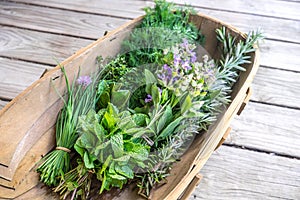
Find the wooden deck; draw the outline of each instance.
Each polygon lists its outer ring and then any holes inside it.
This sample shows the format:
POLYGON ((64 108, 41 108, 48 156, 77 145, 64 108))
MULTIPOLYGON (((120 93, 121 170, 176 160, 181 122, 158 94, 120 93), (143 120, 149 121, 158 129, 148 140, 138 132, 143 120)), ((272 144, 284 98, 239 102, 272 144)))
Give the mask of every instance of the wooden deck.
MULTIPOLYGON (((216 17, 237 27, 244 32, 261 27, 267 39, 261 46, 261 65, 253 84, 254 93, 249 104, 240 117, 237 117, 232 125, 232 131, 230 136, 222 147, 214 153, 201 172, 204 177, 190 199, 237 199, 300 199, 300 51, 300 0, 233 0, 229 1, 219 0, 186 0, 185 2, 194 6, 197 11, 216 17)), ((143 14, 142 7, 154 5, 152 1, 134 0, 74 0, 70 1, 54 0, 20 0, 6 1, 0 0, 0 108, 40 77, 44 70, 52 67, 56 64, 56 60, 62 61, 76 51, 102 36, 104 32, 114 29, 129 20, 143 14)), ((180 0, 174 0, 179 4, 185 4, 180 0)))

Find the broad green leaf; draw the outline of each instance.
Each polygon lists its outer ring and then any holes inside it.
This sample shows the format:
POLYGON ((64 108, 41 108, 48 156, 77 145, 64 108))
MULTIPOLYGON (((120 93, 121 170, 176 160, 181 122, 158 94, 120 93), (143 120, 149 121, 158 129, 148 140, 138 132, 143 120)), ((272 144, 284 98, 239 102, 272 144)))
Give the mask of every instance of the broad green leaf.
POLYGON ((151 87, 151 94, 153 101, 153 102, 155 105, 159 103, 160 101, 160 97, 161 99, 160 94, 158 87, 157 88, 156 84, 153 84, 151 87))
POLYGON ((118 107, 119 108, 123 108, 126 104, 127 106, 128 101, 130 97, 130 91, 126 90, 120 90, 118 91, 112 91, 111 98, 111 103, 118 107))
POLYGON ((79 140, 77 140, 74 146, 74 148, 82 158, 84 155, 85 149, 81 147, 84 145, 81 145, 79 140))
POLYGON ((104 91, 99 97, 99 98, 97 103, 100 108, 106 108, 107 106, 110 101, 110 92, 108 91, 104 91))
POLYGON ((146 128, 142 127, 135 127, 133 128, 129 128, 131 129, 124 130, 124 134, 125 133, 129 135, 133 135, 136 134, 136 133, 144 130, 146 128))
POLYGON ((167 106, 163 114, 160 118, 157 125, 157 133, 160 133, 161 130, 172 121, 173 118, 172 109, 170 105, 167 105, 167 106))
POLYGON ((100 152, 102 151, 102 152, 108 149, 106 149, 109 145, 110 143, 111 145, 111 141, 109 140, 101 142, 100 142, 95 146, 94 151, 95 155, 98 156, 99 156, 100 152))
POLYGON ((132 118, 133 118, 133 119, 136 124, 136 125, 141 126, 145 126, 146 124, 146 118, 147 118, 149 117, 145 114, 139 113, 135 114, 134 114, 132 118))
POLYGON ((86 153, 85 151, 83 159, 84 160, 84 164, 87 169, 93 169, 95 167, 93 163, 93 161, 96 159, 91 158, 93 157, 89 155, 87 151, 86 153))
POLYGON ((106 80, 101 80, 98 85, 97 95, 98 94, 100 97, 105 91, 106 93, 109 89, 109 85, 106 80))
POLYGON ((114 155, 115 158, 121 157, 123 154, 123 136, 120 134, 116 134, 112 136, 111 137, 110 139, 112 148, 114 155))
POLYGON ((111 103, 108 103, 107 110, 107 112, 115 117, 117 117, 119 113, 119 112, 118 108, 111 103))
POLYGON ((183 114, 187 112, 192 106, 192 100, 190 96, 191 95, 187 95, 184 101, 181 106, 181 113, 183 114))
POLYGON ((119 174, 128 178, 133 179, 134 175, 133 170, 127 165, 123 166, 115 165, 115 171, 119 174))
POLYGON ((184 117, 181 116, 179 117, 168 125, 161 133, 156 140, 156 142, 162 140, 166 139, 168 136, 172 134, 175 129, 180 123, 181 121, 184 117))
POLYGON ((146 85, 150 85, 157 82, 157 81, 155 77, 152 73, 152 72, 146 69, 145 68, 145 73, 146 85))
POLYGON ((124 163, 129 161, 130 157, 129 155, 125 155, 123 156, 118 158, 112 159, 117 162, 121 162, 124 163))
POLYGON ((98 141, 103 142, 107 133, 107 131, 103 128, 104 127, 97 122, 93 122, 95 123, 94 126, 94 133, 95 133, 98 140, 98 141))
POLYGON ((216 90, 212 92, 210 92, 210 98, 213 99, 215 98, 220 94, 221 90, 216 90))

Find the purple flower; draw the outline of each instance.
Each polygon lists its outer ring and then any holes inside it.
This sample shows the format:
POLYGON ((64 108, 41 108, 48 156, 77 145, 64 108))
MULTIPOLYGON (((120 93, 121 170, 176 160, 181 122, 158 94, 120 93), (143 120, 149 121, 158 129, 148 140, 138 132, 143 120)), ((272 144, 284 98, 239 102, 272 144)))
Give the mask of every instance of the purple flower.
POLYGON ((182 41, 184 42, 181 44, 181 47, 188 49, 188 45, 189 45, 188 41, 185 37, 182 41))
POLYGON ((166 64, 164 64, 163 67, 161 74, 159 74, 157 75, 159 79, 161 79, 163 81, 169 82, 172 78, 172 71, 171 67, 170 67, 166 64))
POLYGON ((194 63, 197 59, 196 54, 195 52, 191 52, 191 55, 190 62, 194 63))
POLYGON ((179 76, 175 76, 172 81, 173 84, 178 80, 181 78, 179 76))
POLYGON ((183 63, 182 61, 182 66, 185 70, 187 72, 193 68, 191 67, 189 62, 188 61, 184 61, 183 63))
POLYGON ((145 103, 148 103, 152 101, 152 96, 149 94, 148 94, 145 99, 145 103))
POLYGON ((174 66, 178 66, 181 60, 180 56, 178 55, 174 55, 174 66))
POLYGON ((86 87, 93 82, 92 81, 92 80, 90 76, 80 76, 77 80, 77 84, 84 86, 82 87, 86 87))

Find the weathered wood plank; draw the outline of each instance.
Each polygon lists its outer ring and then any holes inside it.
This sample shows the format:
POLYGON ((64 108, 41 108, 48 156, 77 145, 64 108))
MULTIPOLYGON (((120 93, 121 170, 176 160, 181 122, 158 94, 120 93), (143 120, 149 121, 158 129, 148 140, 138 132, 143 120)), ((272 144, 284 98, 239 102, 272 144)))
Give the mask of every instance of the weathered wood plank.
POLYGON ((214 10, 206 9, 200 9, 196 8, 196 12, 201 12, 210 16, 220 19, 225 22, 231 24, 242 31, 247 33, 252 30, 262 29, 263 33, 266 38, 271 39, 286 41, 300 43, 300 25, 299 21, 289 20, 277 18, 273 18, 254 15, 237 13, 229 13, 225 11, 214 10))
MULTIPOLYGON (((11 57, 47 64, 54 65, 56 64, 56 60, 61 61, 68 57, 81 48, 86 46, 92 42, 93 40, 69 37, 60 35, 44 33, 8 27, 0 26, 0 38, 3 45, 0 46, 0 56, 11 57)), ((300 71, 298 59, 300 56, 300 45, 291 43, 280 42, 280 41, 265 40, 265 41, 261 46, 261 65, 290 70, 300 71)))
POLYGON ((254 91, 252 96, 252 100, 285 106, 294 107, 300 109, 300 90, 299 92, 300 84, 300 73, 296 73, 287 71, 272 69, 261 67, 258 72, 254 79, 253 83, 253 87, 254 91))
POLYGON ((285 42, 277 41, 265 40, 265 42, 260 45, 261 49, 261 55, 260 64, 266 66, 289 70, 298 71, 299 73, 300 69, 299 66, 300 48, 300 44, 287 43, 285 42))
POLYGON ((243 200, 256 199, 300 199, 300 160, 290 159, 282 157, 269 155, 264 153, 260 153, 251 151, 222 146, 217 152, 212 155, 204 167, 200 172, 204 177, 189 200, 196 199, 214 200, 235 199, 243 200))
POLYGON ((69 10, 74 10, 74 11, 91 13, 102 14, 110 16, 115 16, 125 18, 134 18, 140 16, 145 12, 141 9, 148 6, 153 5, 153 2, 138 0, 121 0, 123 1, 115 0, 103 1, 99 2, 98 0, 90 0, 88 1, 82 0, 63 1, 53 0, 43 1, 35 0, 13 0, 16 2, 28 3, 34 5, 47 6, 57 8, 61 8, 69 10))
POLYGON ((0 58, 0 67, 1 65, 0 72, 0 89, 1 87, 0 93, 0 97, 7 99, 11 99, 18 95, 20 92, 26 88, 35 81, 38 80, 48 66, 31 63, 29 63, 21 61, 12 60, 4 58, 0 58))
MULTIPOLYGON (((104 16, 93 15, 93 17, 85 13, 77 13, 70 11, 46 8, 7 2, 1 2, 2 9, 0 12, 0 24, 8 24, 21 27, 58 33, 74 35, 85 37, 89 37, 94 39, 101 35, 106 30, 110 30, 124 23, 127 20, 121 19, 111 18, 104 16), (59 20, 67 16, 68 16, 68 21, 59 20)), ((223 11, 199 8, 196 8, 196 10, 220 19, 235 26, 245 32, 262 28, 266 37, 273 39, 295 42, 300 42, 300 24, 298 21, 275 18, 265 17, 254 15, 235 13, 230 13, 223 11)), ((137 1, 132 1, 133 3, 125 9, 130 10, 138 9, 136 5, 137 1)), ((136 15, 132 15, 131 17, 136 17, 136 15)), ((111 6, 109 9, 113 9, 111 6)))
POLYGON ((4 101, 0 100, 0 111, 8 102, 9 101, 4 101))
POLYGON ((233 0, 229 1, 219 0, 200 0, 202 1, 194 0, 170 0, 173 2, 182 4, 183 3, 189 4, 193 6, 197 6, 212 9, 220 10, 229 11, 230 13, 235 12, 260 15, 265 16, 283 18, 289 19, 300 20, 300 4, 295 2, 280 1, 272 0, 254 0, 256 1, 248 0, 233 0))
POLYGON ((0 47, 0 56, 11 57, 25 60, 30 61, 37 62, 50 65, 56 65, 57 61, 61 61, 67 58, 77 51, 81 48, 86 46, 94 40, 91 40, 76 38, 53 34, 44 33, 26 30, 13 28, 10 27, 0 26, 0 40, 2 45, 0 47))
POLYGON ((83 13, 79 13, 71 11, 34 6, 27 5, 3 1, 5 2, 0 2, 1 7, 0 12, 0 24, 5 25, 14 26, 42 31, 69 35, 94 39, 99 39, 97 38, 102 37, 105 31, 109 31, 115 29, 123 24, 129 20, 104 16, 94 15, 83 13), (65 18, 69 20, 61 20, 65 18))
MULTIPOLYGON (((274 0, 268 2, 267 4, 265 0, 250 1, 252 0, 236 0, 230 1, 216 0, 212 1, 208 0, 201 1, 193 0, 171 0, 174 2, 182 4, 186 3, 191 5, 196 6, 213 9, 228 11, 232 11, 245 13, 252 14, 282 18, 287 18, 291 19, 300 20, 300 13, 298 12, 300 8, 299 4, 295 2, 278 1, 274 0)), ((136 1, 130 0, 120 1, 114 0, 101 3, 97 3, 97 0, 89 0, 88 2, 84 0, 75 0, 71 2, 62 2, 58 0, 38 1, 40 0, 16 0, 14 1, 28 3, 38 5, 49 6, 53 7, 60 8, 70 9, 83 12, 90 12, 109 15, 125 17, 135 17, 141 14, 141 8, 148 6, 153 5, 153 2, 149 1, 136 1), (126 10, 122 9, 126 7, 126 10)))
POLYGON ((257 103, 249 103, 241 115, 235 118, 231 125, 232 129, 230 135, 224 143, 239 145, 262 150, 275 153, 299 157, 300 153, 300 137, 299 133, 300 127, 299 121, 300 117, 300 110, 290 109, 276 106, 268 105, 257 103))

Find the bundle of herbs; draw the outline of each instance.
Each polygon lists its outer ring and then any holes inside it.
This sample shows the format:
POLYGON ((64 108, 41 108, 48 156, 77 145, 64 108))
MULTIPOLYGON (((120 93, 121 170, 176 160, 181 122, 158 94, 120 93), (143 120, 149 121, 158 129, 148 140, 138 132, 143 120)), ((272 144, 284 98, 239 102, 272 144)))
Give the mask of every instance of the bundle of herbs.
POLYGON ((196 134, 207 129, 216 119, 218 115, 230 101, 231 89, 240 72, 246 70, 242 65, 250 62, 249 53, 255 50, 253 45, 262 38, 261 33, 251 32, 245 41, 239 41, 228 33, 225 28, 216 29, 217 37, 220 43, 220 60, 213 60, 208 54, 200 58, 197 54, 197 45, 203 44, 205 38, 189 20, 192 9, 179 8, 170 3, 158 0, 155 7, 146 9, 146 15, 139 26, 135 28, 127 39, 123 42, 121 53, 104 65, 100 55, 98 61, 102 68, 97 79, 92 81, 87 77, 81 77, 70 86, 65 73, 68 92, 68 97, 58 117, 56 130, 57 148, 44 158, 38 170, 41 174, 41 180, 49 185, 55 186, 54 191, 58 192, 63 199, 70 197, 74 199, 80 198, 85 199, 89 198, 92 179, 96 179, 100 183, 99 194, 114 187, 122 189, 124 185, 130 181, 134 182, 139 188, 139 194, 146 197, 150 196, 152 188, 163 183, 168 175, 173 164, 177 162, 192 142, 196 134), (71 165, 68 151, 74 151, 75 164, 71 165))

